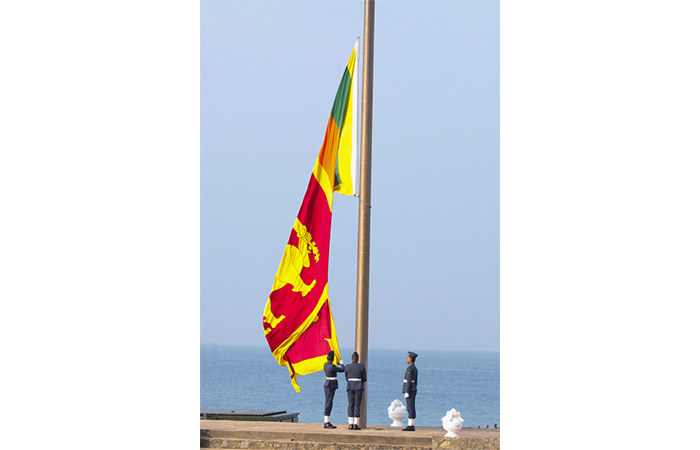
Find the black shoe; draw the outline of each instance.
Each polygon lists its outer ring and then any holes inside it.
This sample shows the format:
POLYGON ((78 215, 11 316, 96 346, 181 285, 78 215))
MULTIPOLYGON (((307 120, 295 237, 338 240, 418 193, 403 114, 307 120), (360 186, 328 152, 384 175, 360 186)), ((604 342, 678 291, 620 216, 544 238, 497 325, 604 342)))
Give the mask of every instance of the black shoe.
POLYGON ((361 430, 361 429, 356 423, 354 426, 354 430, 361 430))
POLYGON ((415 431, 415 427, 413 426, 408 426, 401 431, 415 431))
POLYGON ((350 424, 348 428, 350 430, 354 430, 354 426, 355 426, 354 424, 350 424))
POLYGON ((338 428, 329 422, 325 422, 327 423, 324 423, 324 428, 325 428, 333 429, 338 428))

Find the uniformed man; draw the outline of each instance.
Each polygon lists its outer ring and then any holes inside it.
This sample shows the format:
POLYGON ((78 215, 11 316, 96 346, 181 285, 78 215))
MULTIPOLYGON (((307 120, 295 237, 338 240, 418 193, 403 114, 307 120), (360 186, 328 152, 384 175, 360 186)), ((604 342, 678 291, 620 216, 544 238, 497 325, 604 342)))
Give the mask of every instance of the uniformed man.
POLYGON ((359 356, 357 352, 352 353, 352 362, 345 367, 345 375, 347 382, 348 408, 348 420, 350 430, 360 430, 359 424, 360 412, 360 408, 366 380, 366 370, 364 365, 358 363, 359 356))
POLYGON ((404 393, 406 399, 408 414, 408 426, 401 431, 415 431, 415 420, 416 416, 415 405, 415 400, 417 392, 417 385, 418 371, 414 364, 417 354, 409 351, 408 353, 407 362, 408 366, 403 379, 403 388, 402 392, 404 393))
POLYGON ((345 367, 344 362, 340 359, 340 366, 333 365, 333 361, 335 357, 335 353, 331 350, 327 356, 327 361, 324 365, 324 371, 326 376, 326 380, 324 384, 325 399, 324 420, 324 428, 330 428, 335 429, 337 427, 330 423, 330 417, 333 405, 334 394, 338 387, 337 374, 339 372, 345 372, 345 367))

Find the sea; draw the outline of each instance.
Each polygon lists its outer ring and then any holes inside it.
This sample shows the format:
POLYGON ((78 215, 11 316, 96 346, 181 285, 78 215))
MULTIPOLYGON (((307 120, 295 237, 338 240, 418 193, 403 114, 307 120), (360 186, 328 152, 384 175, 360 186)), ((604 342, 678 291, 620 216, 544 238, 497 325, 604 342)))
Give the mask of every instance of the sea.
MULTIPOLYGON (((290 384, 288 368, 279 366, 267 347, 224 346, 213 344, 202 344, 200 350, 200 409, 231 409, 282 410, 299 413, 298 420, 303 423, 323 423, 324 394, 323 386, 325 379, 323 371, 296 377, 301 390, 298 394, 290 384)), ((418 355, 415 364, 418 370, 418 393, 416 398, 417 426, 442 427, 441 418, 453 408, 460 412, 466 427, 500 426, 500 352, 414 350, 418 355)), ((406 350, 383 350, 370 348, 367 369, 367 425, 388 426, 393 422, 388 416, 388 408, 396 398, 405 403, 402 392, 403 376, 406 369, 406 350)), ((347 424, 347 399, 344 374, 339 374, 339 388, 335 395, 331 421, 335 424, 347 424)), ((344 363, 349 364, 352 350, 340 348, 344 363)))

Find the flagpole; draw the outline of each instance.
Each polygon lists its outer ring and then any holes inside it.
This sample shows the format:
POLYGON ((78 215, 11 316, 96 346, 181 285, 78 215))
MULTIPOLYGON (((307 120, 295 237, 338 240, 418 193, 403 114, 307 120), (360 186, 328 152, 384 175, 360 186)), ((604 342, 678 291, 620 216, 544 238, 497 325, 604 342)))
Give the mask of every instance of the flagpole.
MULTIPOLYGON (((358 236, 357 297, 356 310, 355 348, 359 355, 359 362, 366 366, 368 373, 368 320, 369 298, 369 265, 371 186, 372 117, 373 79, 374 16, 374 0, 365 0, 363 60, 362 106, 361 129, 361 163, 359 199, 358 236)), ((362 402, 359 426, 365 429, 367 422, 368 389, 365 382, 364 398, 362 402)))

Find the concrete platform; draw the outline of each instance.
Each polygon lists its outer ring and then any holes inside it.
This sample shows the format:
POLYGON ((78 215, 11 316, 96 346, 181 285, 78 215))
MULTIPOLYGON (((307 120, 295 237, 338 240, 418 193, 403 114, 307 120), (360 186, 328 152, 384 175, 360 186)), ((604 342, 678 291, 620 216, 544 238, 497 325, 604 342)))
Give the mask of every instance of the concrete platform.
POLYGON ((368 425, 366 429, 355 431, 349 430, 347 424, 335 423, 337 429, 324 429, 322 424, 273 422, 256 422, 200 420, 200 448, 245 448, 249 449, 268 448, 283 450, 319 450, 323 449, 346 450, 387 450, 392 448, 421 450, 428 449, 460 449, 493 450, 500 449, 500 429, 462 429, 458 434, 460 438, 445 438, 446 430, 435 427, 417 427, 415 432, 404 432, 398 427, 368 425))

